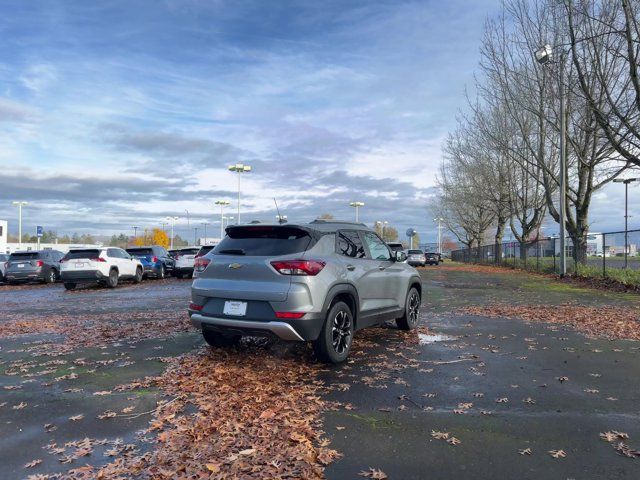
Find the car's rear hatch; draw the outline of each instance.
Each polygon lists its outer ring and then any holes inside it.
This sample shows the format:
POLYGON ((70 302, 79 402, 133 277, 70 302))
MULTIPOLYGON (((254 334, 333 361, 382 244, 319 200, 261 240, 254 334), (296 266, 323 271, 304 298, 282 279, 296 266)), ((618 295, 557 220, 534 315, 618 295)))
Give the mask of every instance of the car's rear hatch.
POLYGON ((136 258, 142 262, 143 266, 146 266, 155 263, 153 259, 155 256, 153 252, 153 249, 149 248, 130 248, 125 251, 132 256, 136 258))
POLYGON ((175 264, 176 268, 192 268, 194 265, 195 257, 199 250, 197 247, 193 249, 184 249, 173 252, 173 257, 175 260, 175 264))
POLYGON ((7 271, 17 273, 36 270, 40 266, 38 265, 39 257, 38 252, 19 252, 11 254, 9 258, 7 266, 7 271))
POLYGON ((104 263, 104 259, 99 258, 101 251, 98 249, 84 249, 80 250, 71 250, 60 261, 62 271, 68 271, 97 270, 99 267, 99 263, 104 263))
POLYGON ((272 302, 286 302, 291 283, 291 275, 282 275, 273 268, 270 262, 283 258, 299 258, 312 243, 312 237, 309 232, 302 228, 293 226, 258 226, 253 225, 229 227, 225 238, 207 257, 211 262, 193 283, 193 292, 195 296, 223 298, 230 300, 252 300, 272 302))

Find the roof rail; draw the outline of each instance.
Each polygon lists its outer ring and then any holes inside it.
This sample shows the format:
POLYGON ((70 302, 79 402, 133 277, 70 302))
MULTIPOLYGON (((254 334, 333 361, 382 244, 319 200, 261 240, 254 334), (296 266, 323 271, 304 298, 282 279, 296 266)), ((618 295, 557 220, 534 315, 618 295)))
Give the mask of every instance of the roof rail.
POLYGON ((340 220, 330 220, 320 219, 316 219, 312 221, 311 220, 310 224, 335 224, 354 225, 358 225, 360 226, 367 227, 367 225, 361 222, 346 221, 340 220))

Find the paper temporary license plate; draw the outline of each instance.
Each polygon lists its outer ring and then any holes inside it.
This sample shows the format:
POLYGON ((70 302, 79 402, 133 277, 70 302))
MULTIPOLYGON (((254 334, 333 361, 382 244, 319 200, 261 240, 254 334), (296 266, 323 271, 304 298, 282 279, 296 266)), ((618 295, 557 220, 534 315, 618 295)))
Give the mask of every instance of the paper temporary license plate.
POLYGON ((240 316, 246 316, 247 302, 235 301, 225 301, 223 312, 225 315, 240 316))
POLYGON ((25 266, 25 264, 17 264, 17 267, 20 268, 24 268, 25 266))

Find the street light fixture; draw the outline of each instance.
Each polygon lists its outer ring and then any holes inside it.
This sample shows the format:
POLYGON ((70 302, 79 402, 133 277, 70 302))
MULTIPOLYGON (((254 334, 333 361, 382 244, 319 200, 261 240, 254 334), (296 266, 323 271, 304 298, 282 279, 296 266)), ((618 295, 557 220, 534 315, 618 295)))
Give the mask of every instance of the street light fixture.
POLYGON ((221 222, 220 237, 221 241, 224 235, 224 220, 225 218, 223 212, 224 207, 230 204, 230 202, 226 200, 219 200, 215 202, 215 205, 220 205, 221 222))
POLYGON ((240 179, 242 173, 249 173, 251 170, 251 166, 240 163, 236 164, 228 167, 228 171, 237 172, 238 176, 238 204, 237 223, 240 224, 240 191, 241 193, 240 186, 240 179))
POLYGON ((287 223, 287 218, 289 218, 285 215, 276 215, 276 219, 280 225, 281 224, 287 223))
POLYGON ((175 222, 180 218, 176 216, 169 216, 165 218, 170 222, 171 227, 170 248, 173 249, 174 245, 174 226, 175 222))
POLYGON ((358 222, 359 220, 359 208, 364 206, 365 204, 364 202, 358 201, 353 201, 349 203, 350 206, 355 208, 355 221, 358 222))
MULTIPOLYGON (((626 179, 614 179, 613 182, 616 183, 623 183, 625 186, 625 216, 624 214, 625 222, 625 236, 624 259, 624 268, 628 268, 628 252, 629 248, 628 239, 628 185, 633 182, 640 181, 640 178, 630 178, 626 179)), ((603 253, 604 256, 604 250, 603 253)))
POLYGON ((554 55, 554 48, 548 44, 543 46, 535 52, 535 60, 542 65, 548 65, 554 63, 560 64, 557 70, 560 101, 560 177, 559 185, 560 193, 559 209, 560 227, 559 237, 560 243, 560 277, 566 276, 566 249, 565 245, 566 233, 566 177, 567 173, 566 164, 566 140, 567 132, 565 106, 566 101, 565 99, 566 95, 564 83, 564 60, 562 55, 558 62, 553 61, 554 55))
POLYGON ((12 204, 18 206, 19 214, 19 248, 21 251, 22 247, 22 207, 28 205, 28 202, 24 201, 13 201, 12 204))

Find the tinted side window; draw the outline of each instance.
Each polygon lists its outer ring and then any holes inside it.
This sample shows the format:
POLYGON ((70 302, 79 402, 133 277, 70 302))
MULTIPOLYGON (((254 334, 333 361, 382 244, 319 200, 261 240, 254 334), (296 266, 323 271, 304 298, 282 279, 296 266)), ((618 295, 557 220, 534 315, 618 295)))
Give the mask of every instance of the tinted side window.
POLYGON ((116 249, 111 248, 107 250, 107 256, 113 258, 118 258, 119 256, 119 255, 116 249))
POLYGON ((357 231, 341 231, 338 235, 337 245, 338 253, 353 258, 365 258, 366 255, 363 244, 357 231))
POLYGON ((370 253, 372 259, 379 260, 390 260, 390 252, 386 244, 375 234, 371 232, 364 232, 364 238, 370 253))

